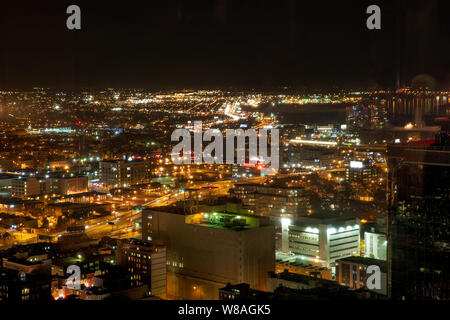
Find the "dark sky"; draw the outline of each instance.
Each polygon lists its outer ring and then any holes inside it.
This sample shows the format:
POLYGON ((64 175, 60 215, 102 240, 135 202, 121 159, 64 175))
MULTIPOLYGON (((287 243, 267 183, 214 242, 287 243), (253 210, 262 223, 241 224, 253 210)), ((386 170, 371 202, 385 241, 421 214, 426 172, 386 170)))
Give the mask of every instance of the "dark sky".
POLYGON ((58 87, 93 87, 206 88, 228 87, 247 88, 275 88, 286 85, 297 88, 393 86, 399 71, 402 83, 418 73, 430 73, 445 84, 449 70, 449 0, 340 1, 250 0, 223 0, 107 1, 58 1, 3 1, 0 7, 0 88, 14 88, 35 86, 58 87), (370 31, 366 29, 366 6, 377 3, 382 9, 382 30, 370 31), (66 7, 71 4, 80 5, 82 13, 82 30, 70 31, 66 29, 66 7))

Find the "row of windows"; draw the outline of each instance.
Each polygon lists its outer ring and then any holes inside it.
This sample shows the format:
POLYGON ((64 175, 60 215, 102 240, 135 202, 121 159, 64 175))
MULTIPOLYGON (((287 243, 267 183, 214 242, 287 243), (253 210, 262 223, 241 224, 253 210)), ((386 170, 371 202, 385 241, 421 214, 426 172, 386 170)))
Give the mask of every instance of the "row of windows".
MULTIPOLYGON (((347 242, 331 245, 330 244, 330 249, 345 245, 352 244, 356 242, 357 241, 347 241, 347 242)), ((336 249, 339 250, 343 250, 341 249, 336 249)), ((333 250, 330 251, 333 252, 333 250)))
MULTIPOLYGON (((359 247, 357 246, 352 246, 354 247, 349 247, 345 248, 332 251, 329 252, 332 253, 341 252, 343 251, 350 250, 354 249, 355 250, 359 247)), ((331 256, 331 258, 335 258, 340 256, 342 255, 338 255, 334 256, 331 256)))
POLYGON ((304 235, 300 235, 293 233, 289 233, 289 238, 305 240, 317 242, 318 241, 318 237, 304 235))
POLYGON ((169 266, 178 267, 178 268, 182 268, 184 267, 184 263, 182 262, 172 261, 172 262, 168 260, 166 264, 169 266))
POLYGON ((316 244, 304 242, 296 240, 289 240, 289 243, 292 245, 299 244, 296 246, 301 245, 305 245, 319 247, 319 244, 315 243, 316 244))

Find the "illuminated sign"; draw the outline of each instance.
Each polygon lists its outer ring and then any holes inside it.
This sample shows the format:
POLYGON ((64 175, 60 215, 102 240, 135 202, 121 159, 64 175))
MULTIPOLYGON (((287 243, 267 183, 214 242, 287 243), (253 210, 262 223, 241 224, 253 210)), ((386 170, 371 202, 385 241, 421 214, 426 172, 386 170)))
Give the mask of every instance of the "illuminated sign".
POLYGON ((350 161, 350 168, 362 168, 364 167, 363 162, 359 161, 350 161))

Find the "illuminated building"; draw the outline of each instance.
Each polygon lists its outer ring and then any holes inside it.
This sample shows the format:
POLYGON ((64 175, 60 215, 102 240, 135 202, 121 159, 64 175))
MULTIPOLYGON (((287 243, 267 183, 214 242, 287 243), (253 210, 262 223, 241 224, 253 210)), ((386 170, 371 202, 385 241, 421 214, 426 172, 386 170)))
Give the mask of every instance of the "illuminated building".
MULTIPOLYGON (((325 167, 333 165, 333 161, 338 156, 336 150, 333 148, 337 143, 333 145, 319 144, 311 144, 300 142, 301 146, 292 145, 286 150, 282 168, 297 168, 299 167, 304 168, 321 167, 325 167)), ((304 141, 302 140, 296 140, 299 141, 304 141)), ((321 142, 319 141, 313 141, 316 142, 321 142)))
POLYGON ((387 111, 386 100, 384 99, 379 100, 377 99, 369 104, 368 107, 370 111, 370 126, 373 128, 378 129, 382 128, 387 124, 388 120, 387 115, 387 111))
POLYGON ((305 189, 300 187, 267 186, 259 186, 255 198, 256 208, 255 210, 257 214, 274 216, 278 217, 279 215, 294 217, 306 214, 309 202, 305 193, 305 189))
POLYGON ((126 240, 119 240, 117 244, 117 264, 120 266, 126 267, 130 275, 132 286, 141 286, 147 284, 151 295, 157 296, 162 298, 166 298, 166 248, 163 246, 155 246, 148 242, 140 241, 133 239, 126 240))
POLYGON ((377 179, 378 168, 369 161, 350 161, 349 166, 345 170, 345 178, 347 182, 355 182, 359 183, 368 184, 377 179))
POLYGON ((12 193, 14 196, 25 197, 33 196, 41 194, 41 191, 40 184, 39 180, 33 177, 20 177, 18 178, 13 180, 12 183, 12 193))
POLYGON ((144 215, 152 215, 152 242, 165 244, 167 248, 167 262, 168 266, 167 281, 167 298, 190 299, 218 299, 219 289, 223 287, 228 283, 240 283, 244 282, 259 290, 265 290, 267 282, 267 273, 274 270, 275 266, 274 231, 272 226, 264 224, 262 220, 255 217, 217 212, 184 214, 182 208, 170 207, 162 207, 142 211, 144 215))
POLYGON ((87 176, 79 175, 53 174, 49 174, 44 176, 29 177, 21 176, 12 180, 12 194, 19 197, 26 197, 35 196, 43 194, 67 195, 70 194, 86 192, 88 191, 88 180, 87 176))
POLYGON ((276 250, 287 251, 287 237, 283 237, 281 233, 288 231, 283 226, 283 219, 288 219, 306 215, 309 205, 309 199, 305 192, 305 188, 297 187, 271 186, 267 186, 256 184, 235 184, 234 189, 230 190, 231 196, 241 200, 244 205, 254 212, 255 215, 269 217, 275 226, 276 250), (281 239, 285 239, 284 243, 281 239))
POLYGON ((241 165, 237 164, 233 164, 232 167, 232 174, 233 178, 250 177, 256 177, 261 175, 261 167, 256 165, 257 164, 247 164, 241 165))
POLYGON ((15 174, 1 173, 0 174, 0 195, 4 197, 10 197, 12 192, 12 188, 13 180, 17 178, 19 176, 15 174))
POLYGON ((357 290, 363 288, 367 288, 367 279, 374 273, 371 269, 369 275, 366 271, 369 266, 375 266, 379 267, 380 275, 379 274, 380 285, 380 289, 368 289, 380 294, 387 295, 387 265, 385 261, 369 258, 354 256, 336 260, 336 280, 339 284, 344 285, 353 290, 357 290))
POLYGON ((140 161, 110 160, 112 161, 100 161, 100 182, 104 184, 105 186, 113 188, 116 187, 128 187, 137 184, 146 182, 147 178, 147 171, 148 167, 146 162, 140 161))
POLYGON ((307 217, 300 217, 294 220, 289 227, 288 235, 289 239, 289 251, 294 254, 300 256, 301 260, 307 261, 312 264, 321 265, 330 268, 336 259, 354 255, 359 255, 360 251, 360 226, 359 219, 355 218, 344 218, 326 214, 322 215, 315 215, 307 217))
POLYGON ((229 193, 234 197, 241 200, 244 206, 248 206, 254 208, 255 204, 255 194, 259 185, 259 184, 236 183, 233 188, 229 190, 229 193))
POLYGON ((275 273, 281 273, 285 271, 291 273, 298 274, 310 277, 333 280, 332 270, 325 267, 309 264, 308 261, 302 260, 299 256, 295 256, 287 255, 283 257, 279 257, 282 253, 278 251, 276 254, 277 259, 276 262, 276 268, 275 273))
POLYGON ((385 233, 371 232, 364 232, 364 241, 365 251, 364 256, 370 258, 378 259, 381 260, 386 261, 387 257, 387 238, 385 233))
POLYGON ((348 132, 353 133, 358 133, 362 130, 371 128, 374 129, 378 129, 382 128, 387 124, 388 120, 388 114, 387 107, 385 99, 380 99, 377 97, 370 101, 346 108, 346 123, 348 132))
POLYGON ((368 107, 364 105, 354 105, 356 106, 346 107, 346 120, 347 128, 348 132, 353 133, 358 133, 361 129, 366 128, 370 126, 370 112, 368 107))
POLYGON ((62 176, 60 177, 56 177, 51 179, 50 183, 51 187, 50 194, 65 195, 87 192, 88 190, 88 180, 87 176, 62 176))
POLYGON ((294 217, 304 215, 306 214, 309 203, 308 199, 305 194, 305 190, 299 187, 267 186, 256 184, 235 184, 234 189, 229 192, 237 198, 242 200, 243 204, 248 206, 255 211, 255 214, 265 216, 271 216, 275 217, 286 216, 294 217))

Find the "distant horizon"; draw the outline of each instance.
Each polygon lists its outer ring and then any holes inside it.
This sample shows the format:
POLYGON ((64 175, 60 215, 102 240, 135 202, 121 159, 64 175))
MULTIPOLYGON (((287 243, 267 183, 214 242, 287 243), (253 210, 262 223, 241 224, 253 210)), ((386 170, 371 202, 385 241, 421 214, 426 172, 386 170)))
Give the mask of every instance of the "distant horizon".
POLYGON ((37 86, 17 87, 0 87, 0 91, 24 91, 40 89, 58 91, 69 91, 74 92, 86 90, 92 90, 97 91, 113 89, 114 90, 145 90, 153 92, 186 91, 213 91, 236 92, 258 92, 262 93, 279 92, 283 92, 307 94, 319 94, 360 91, 361 93, 368 92, 376 92, 383 91, 395 93, 397 91, 407 89, 422 91, 440 92, 438 91, 448 92, 450 91, 450 87, 428 88, 427 87, 415 88, 411 86, 405 86, 398 89, 391 87, 379 88, 357 87, 326 87, 279 87, 269 88, 247 87, 228 86, 218 87, 161 87, 125 86, 87 86, 71 87, 43 86, 35 85, 37 86))

